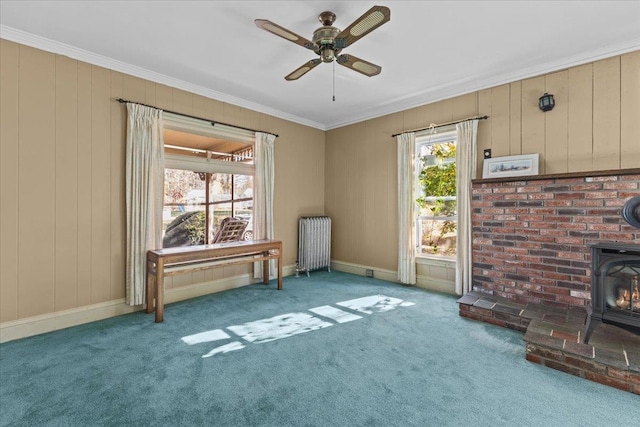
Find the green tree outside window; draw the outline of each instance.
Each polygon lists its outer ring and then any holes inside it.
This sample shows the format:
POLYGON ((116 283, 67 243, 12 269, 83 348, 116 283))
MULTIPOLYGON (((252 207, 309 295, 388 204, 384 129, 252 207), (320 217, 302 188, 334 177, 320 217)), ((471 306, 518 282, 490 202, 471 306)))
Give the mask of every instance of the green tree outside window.
POLYGON ((419 184, 422 194, 416 201, 423 213, 422 217, 432 217, 425 226, 421 238, 421 242, 424 252, 443 255, 455 255, 455 241, 451 246, 451 240, 455 238, 457 224, 455 219, 456 211, 456 165, 455 161, 456 151, 456 145, 453 141, 429 145, 430 153, 420 158, 423 166, 418 177, 419 184), (445 242, 449 244, 445 247, 445 242))

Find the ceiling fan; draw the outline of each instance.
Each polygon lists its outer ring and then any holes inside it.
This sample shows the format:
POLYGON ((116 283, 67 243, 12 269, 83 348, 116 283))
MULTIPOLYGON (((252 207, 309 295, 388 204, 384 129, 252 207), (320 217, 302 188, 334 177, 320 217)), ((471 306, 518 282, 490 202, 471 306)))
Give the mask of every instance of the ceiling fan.
POLYGON ((257 18, 254 22, 258 27, 315 52, 320 57, 307 62, 286 76, 286 81, 297 80, 322 62, 329 63, 335 61, 339 64, 370 77, 380 74, 382 67, 349 54, 339 54, 342 50, 351 45, 369 33, 390 20, 390 8, 383 6, 374 6, 356 20, 343 31, 332 26, 336 18, 335 13, 328 11, 322 12, 318 18, 323 26, 314 31, 312 41, 290 31, 279 25, 267 20, 257 18))

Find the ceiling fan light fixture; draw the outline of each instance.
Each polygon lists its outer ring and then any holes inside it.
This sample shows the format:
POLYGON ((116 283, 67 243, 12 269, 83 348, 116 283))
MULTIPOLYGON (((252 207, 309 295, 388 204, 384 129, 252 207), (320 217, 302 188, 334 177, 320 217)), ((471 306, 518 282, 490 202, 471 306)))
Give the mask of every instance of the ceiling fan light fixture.
POLYGON ((381 23, 385 18, 383 14, 379 11, 375 11, 369 15, 357 24, 350 30, 350 34, 354 36, 359 36, 367 32, 381 23))
POLYGON ((334 61, 336 57, 336 53, 331 45, 327 45, 322 48, 320 52, 320 57, 321 55, 322 62, 329 63, 334 61))

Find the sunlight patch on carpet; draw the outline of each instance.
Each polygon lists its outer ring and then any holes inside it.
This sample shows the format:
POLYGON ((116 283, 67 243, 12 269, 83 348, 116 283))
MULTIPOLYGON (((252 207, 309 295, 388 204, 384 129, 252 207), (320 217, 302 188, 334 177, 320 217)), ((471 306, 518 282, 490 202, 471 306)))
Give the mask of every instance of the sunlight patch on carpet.
POLYGON ((217 347, 213 349, 208 353, 202 356, 202 358, 207 358, 217 354, 222 354, 241 349, 246 348, 243 344, 237 341, 235 341, 228 344, 217 347))
POLYGON ((395 298, 382 295, 374 295, 372 296, 364 297, 336 303, 337 305, 367 314, 371 314, 375 312, 385 312, 401 307, 406 307, 415 305, 415 303, 405 301, 395 298))
POLYGON ((246 323, 242 325, 234 325, 227 328, 245 340, 250 342, 261 343, 272 341, 332 326, 332 324, 324 321, 305 313, 289 313, 271 318, 246 323))
MULTIPOLYGON (((277 340, 347 322, 363 318, 357 314, 348 312, 330 305, 325 305, 308 309, 313 313, 336 322, 331 323, 306 313, 290 313, 225 328, 250 343, 264 343, 277 340)), ((415 303, 382 295, 363 297, 334 304, 358 312, 367 314, 390 311, 399 307, 407 307, 415 305, 415 303)), ((215 329, 187 336, 180 338, 185 344, 192 345, 231 338, 232 337, 221 329, 215 329)), ((238 341, 234 341, 227 344, 216 347, 201 357, 205 358, 245 348, 245 345, 238 341)))
POLYGON ((220 329, 211 330, 187 336, 181 338, 182 341, 189 345, 191 345, 219 340, 230 338, 230 336, 226 333, 220 329))
POLYGON ((309 309, 309 311, 322 316, 333 320, 339 323, 344 323, 363 318, 361 316, 346 312, 337 308, 327 305, 322 306, 309 309))

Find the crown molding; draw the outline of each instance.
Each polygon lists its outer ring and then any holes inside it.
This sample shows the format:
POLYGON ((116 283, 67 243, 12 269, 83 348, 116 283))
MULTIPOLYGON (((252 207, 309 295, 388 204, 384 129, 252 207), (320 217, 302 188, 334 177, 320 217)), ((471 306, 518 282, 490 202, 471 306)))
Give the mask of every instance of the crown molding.
POLYGON ((368 120, 481 90, 537 76, 631 52, 640 49, 640 38, 631 40, 551 61, 514 72, 487 76, 483 78, 463 79, 448 83, 442 86, 429 88, 410 96, 396 98, 376 108, 361 110, 349 119, 326 124, 317 122, 223 93, 116 60, 7 26, 0 24, 0 38, 15 42, 123 73, 214 99, 299 124, 325 131, 331 130, 368 120))
POLYGON ((635 51, 640 50, 640 38, 620 43, 585 52, 534 66, 514 72, 488 76, 483 78, 465 79, 447 83, 441 86, 427 89, 409 97, 396 98, 383 105, 373 109, 360 111, 360 115, 353 117, 348 121, 335 122, 327 125, 326 130, 334 129, 428 104, 482 90, 549 73, 635 51))
POLYGON ((71 58, 77 60, 140 78, 214 99, 282 119, 326 131, 326 125, 301 117, 289 114, 269 107, 194 84, 120 61, 63 43, 29 33, 4 25, 0 25, 0 38, 71 58))

